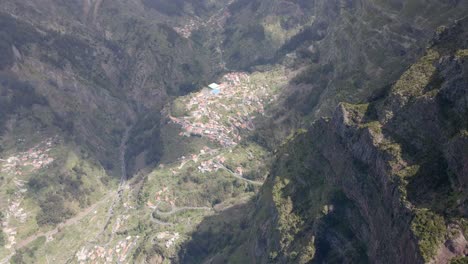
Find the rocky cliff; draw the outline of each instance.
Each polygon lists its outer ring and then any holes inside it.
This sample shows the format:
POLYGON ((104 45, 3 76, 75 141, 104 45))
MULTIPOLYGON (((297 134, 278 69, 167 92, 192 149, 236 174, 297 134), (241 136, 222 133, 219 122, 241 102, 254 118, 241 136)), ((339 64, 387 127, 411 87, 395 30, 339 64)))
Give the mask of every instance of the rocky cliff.
POLYGON ((187 263, 194 259, 210 263, 239 262, 278 263, 448 263, 453 258, 466 256, 468 250, 466 218, 467 198, 466 179, 468 102, 467 91, 468 83, 466 63, 468 21, 464 19, 447 28, 441 28, 426 52, 390 86, 366 104, 339 104, 332 117, 318 120, 306 131, 299 131, 282 145, 277 152, 278 158, 265 185, 256 199, 243 207, 251 213, 245 216, 232 216, 238 208, 233 209, 224 216, 213 217, 200 226, 182 257, 187 263), (220 224, 219 230, 212 228, 220 224))
POLYGON ((466 2, 428 1, 267 1, 235 1, 230 8, 237 11, 230 19, 225 33, 224 50, 228 68, 250 67, 254 62, 269 63, 280 61, 301 72, 284 92, 285 109, 280 110, 278 119, 288 116, 296 116, 304 122, 326 116, 331 116, 336 105, 341 101, 359 102, 365 100, 377 89, 389 85, 412 63, 423 53, 425 44, 430 40, 435 29, 440 26, 463 16, 468 8, 466 2), (254 46, 255 53, 250 47, 254 46))

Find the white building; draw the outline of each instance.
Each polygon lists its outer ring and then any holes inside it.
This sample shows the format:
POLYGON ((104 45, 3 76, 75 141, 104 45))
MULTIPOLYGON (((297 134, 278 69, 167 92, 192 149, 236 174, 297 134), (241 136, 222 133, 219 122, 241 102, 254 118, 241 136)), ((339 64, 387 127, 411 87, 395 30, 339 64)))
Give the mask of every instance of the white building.
POLYGON ((219 85, 215 83, 211 83, 213 84, 208 85, 208 87, 214 90, 219 89, 219 85))

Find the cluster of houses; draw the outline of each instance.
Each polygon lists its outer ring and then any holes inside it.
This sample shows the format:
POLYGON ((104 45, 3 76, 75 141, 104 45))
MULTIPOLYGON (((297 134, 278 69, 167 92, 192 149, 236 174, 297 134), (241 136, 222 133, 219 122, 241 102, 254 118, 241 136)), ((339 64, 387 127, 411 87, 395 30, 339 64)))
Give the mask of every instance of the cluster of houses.
POLYGON ((48 154, 56 141, 56 138, 49 138, 28 150, 9 157, 5 159, 0 159, 2 164, 0 172, 14 175, 13 182, 15 186, 15 190, 8 199, 8 205, 4 212, 4 217, 1 223, 1 227, 6 237, 6 242, 5 249, 14 250, 14 248, 17 243, 16 239, 17 235, 17 226, 12 225, 11 223, 17 223, 22 224, 27 221, 28 214, 22 206, 24 196, 27 191, 26 185, 26 181, 17 178, 27 173, 31 173, 47 166, 55 160, 48 154))
POLYGON ((250 82, 250 78, 248 74, 243 72, 233 72, 231 73, 227 73, 227 74, 223 76, 223 80, 227 85, 236 86, 240 85, 241 84, 246 80, 249 82, 250 82))
POLYGON ((8 223, 4 222, 2 225, 3 229, 3 232, 6 236, 7 242, 5 246, 5 248, 9 250, 13 249, 16 244, 16 238, 17 232, 15 227, 10 227, 9 228, 8 223))
POLYGON ((27 218, 27 214, 21 206, 24 196, 27 190, 24 186, 26 182, 22 180, 15 179, 13 181, 16 187, 16 191, 14 192, 13 197, 9 202, 7 210, 5 212, 4 218, 2 222, 2 229, 5 234, 7 239, 5 247, 7 249, 13 249, 16 244, 16 240, 17 232, 16 227, 10 226, 10 220, 15 219, 21 223, 25 223, 27 218))
POLYGON ((124 239, 118 242, 113 248, 109 248, 102 246, 95 246, 90 249, 85 248, 85 247, 76 253, 76 257, 79 263, 83 264, 91 262, 92 263, 119 263, 124 262, 131 250, 136 244, 140 236, 133 237, 129 236, 124 239))
POLYGON ((48 154, 49 153, 55 141, 53 138, 51 138, 44 141, 32 148, 25 152, 21 152, 16 155, 8 157, 7 159, 3 160, 0 159, 4 163, 2 166, 1 172, 6 173, 17 175, 23 175, 24 171, 22 170, 25 168, 30 168, 29 172, 33 172, 37 170, 47 166, 55 160, 48 154))
POLYGON ((202 161, 198 167, 198 170, 202 173, 211 172, 216 171, 222 168, 217 162, 213 161, 213 159, 209 159, 211 160, 202 161))
POLYGON ((119 230, 129 218, 131 216, 129 215, 120 215, 119 217, 118 215, 116 222, 113 227, 113 233, 118 232, 119 230))
POLYGON ((189 136, 202 136, 220 144, 224 147, 231 147, 236 145, 242 139, 239 132, 245 129, 254 130, 253 123, 254 113, 264 113, 264 106, 265 102, 268 98, 269 93, 266 85, 262 85, 258 86, 250 83, 249 75, 241 72, 233 72, 225 75, 222 79, 222 83, 218 84, 214 83, 210 84, 208 89, 193 95, 186 104, 187 109, 191 109, 190 115, 180 118, 170 117, 171 121, 182 126, 183 131, 180 135, 189 136))
POLYGON ((178 232, 172 233, 165 231, 167 232, 161 232, 156 235, 156 238, 159 240, 164 242, 166 248, 171 248, 180 237, 180 235, 178 232))
MULTIPOLYGON (((224 164, 226 160, 223 156, 219 156, 208 160, 202 161, 198 167, 198 168, 201 173, 210 172, 214 172, 220 169, 225 169, 226 167, 224 164)), ((238 166, 233 173, 237 174, 239 176, 243 176, 243 172, 244 170, 242 166, 238 166)))
POLYGON ((173 29, 181 36, 185 38, 189 38, 192 34, 192 32, 196 30, 200 27, 201 23, 198 21, 192 19, 188 21, 188 23, 183 26, 179 27, 174 27, 173 29))
POLYGON ((175 205, 175 198, 171 198, 172 195, 170 195, 169 188, 167 187, 165 187, 161 190, 157 191, 154 197, 156 202, 156 205, 152 202, 149 200, 147 202, 147 206, 152 209, 156 209, 157 208, 157 204, 159 204, 162 202, 164 202, 170 204, 173 208, 175 205))

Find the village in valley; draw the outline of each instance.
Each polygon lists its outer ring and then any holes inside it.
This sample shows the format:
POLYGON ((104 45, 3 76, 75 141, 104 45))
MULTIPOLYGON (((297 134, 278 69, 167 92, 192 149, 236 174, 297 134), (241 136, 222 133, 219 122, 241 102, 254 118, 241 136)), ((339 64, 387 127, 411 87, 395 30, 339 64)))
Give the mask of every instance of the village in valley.
POLYGON ((50 138, 31 148, 25 152, 21 152, 16 155, 11 156, 3 160, 1 158, 0 161, 3 163, 1 168, 1 172, 9 174, 13 174, 19 176, 23 175, 23 173, 30 173, 47 166, 55 160, 47 154, 49 153, 57 138, 50 138))
POLYGON ((2 230, 6 237, 5 249, 12 251, 17 243, 18 227, 25 224, 29 215, 23 206, 24 197, 28 191, 26 185, 27 182, 24 177, 50 165, 55 159, 48 154, 57 142, 57 138, 55 137, 43 141, 37 145, 24 152, 20 152, 5 159, 0 159, 1 168, 0 172, 6 176, 1 176, 5 179, 11 179, 10 182, 13 183, 12 187, 7 195, 7 207, 2 210, 3 216, 2 220, 0 218, 2 230))
MULTIPOLYGON (((168 252, 175 252, 174 248, 181 244, 204 217, 241 202, 253 195, 252 191, 261 186, 265 177, 267 160, 270 154, 255 143, 245 140, 255 129, 255 120, 265 114, 269 105, 275 103, 280 88, 286 81, 286 74, 281 68, 270 71, 253 73, 237 72, 228 73, 221 77, 217 83, 212 83, 199 91, 178 99, 166 109, 173 109, 174 104, 185 109, 178 109, 176 114, 166 110, 168 121, 179 128, 181 132, 171 136, 180 137, 181 141, 195 142, 201 138, 211 142, 210 146, 201 144, 195 151, 180 156, 176 161, 169 163, 162 163, 148 177, 142 190, 145 210, 149 213, 157 235, 150 240, 168 252), (216 194, 215 189, 233 184, 230 192, 216 194), (211 192, 220 198, 209 197, 211 192)), ((172 149, 166 149, 169 153, 172 149)))
MULTIPOLYGON (((274 104, 281 87, 286 81, 286 72, 280 67, 269 71, 252 73, 240 72, 227 73, 214 82, 194 93, 178 98, 162 112, 167 116, 167 129, 174 129, 166 133, 167 140, 186 143, 185 147, 166 145, 165 153, 170 153, 178 148, 183 150, 177 158, 166 159, 142 179, 137 174, 120 193, 108 193, 78 215, 50 230, 37 234, 23 234, 19 237, 19 231, 33 216, 24 207, 29 177, 56 163, 54 148, 60 141, 55 137, 44 140, 35 146, 0 160, 1 175, 7 175, 12 187, 5 209, 2 224, 2 229, 7 238, 4 251, 13 253, 20 248, 44 236, 41 253, 62 243, 69 249, 58 254, 61 260, 69 258, 69 253, 73 252, 74 263, 126 263, 139 247, 157 247, 167 256, 175 256, 178 250, 205 217, 246 201, 258 190, 266 177, 268 160, 272 154, 247 138, 255 129, 255 121, 265 114, 270 104, 274 104), (119 214, 109 214, 109 201, 121 196, 113 210, 119 214), (83 232, 94 239, 80 240, 83 232), (174 113, 170 110, 176 105, 182 108, 174 113)), ((41 258, 46 264, 48 260, 46 254, 41 258)))
POLYGON ((133 237, 128 235, 127 237, 119 241, 112 247, 108 247, 100 246, 96 245, 89 248, 84 247, 76 253, 76 258, 79 264, 89 263, 120 263, 125 262, 129 254, 134 247, 137 243, 139 236, 133 237))
POLYGON ((175 123, 181 125, 183 132, 179 135, 188 136, 202 136, 218 143, 224 147, 232 147, 238 144, 242 140, 241 131, 249 130, 251 131, 255 129, 253 121, 256 117, 255 114, 265 114, 264 106, 275 101, 276 96, 271 88, 266 84, 251 83, 249 74, 235 72, 224 75, 220 84, 213 83, 209 85, 209 89, 205 89, 190 98, 183 99, 183 103, 190 112, 189 116, 177 117, 169 116, 170 120, 175 123))

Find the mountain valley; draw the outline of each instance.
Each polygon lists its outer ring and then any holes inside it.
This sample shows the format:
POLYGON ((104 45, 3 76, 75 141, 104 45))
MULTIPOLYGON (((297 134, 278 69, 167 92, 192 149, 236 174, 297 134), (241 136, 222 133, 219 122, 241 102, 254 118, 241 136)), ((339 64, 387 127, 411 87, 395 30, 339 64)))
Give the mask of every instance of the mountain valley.
POLYGON ((463 1, 424 0, 308 0, 112 0, 3 0, 0 7, 0 263, 436 263, 465 263, 468 259, 468 18, 468 4, 463 1))

